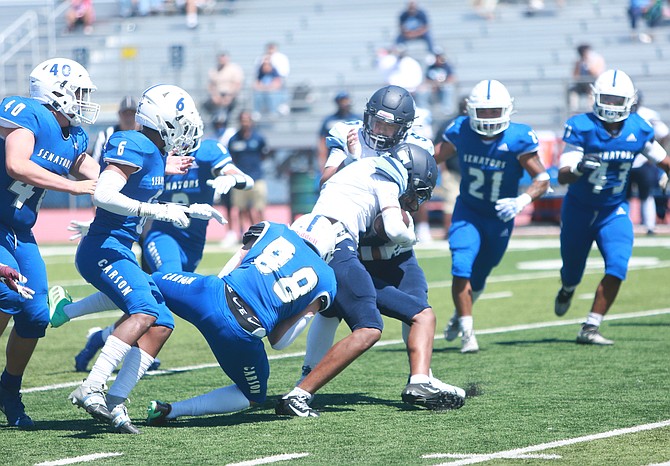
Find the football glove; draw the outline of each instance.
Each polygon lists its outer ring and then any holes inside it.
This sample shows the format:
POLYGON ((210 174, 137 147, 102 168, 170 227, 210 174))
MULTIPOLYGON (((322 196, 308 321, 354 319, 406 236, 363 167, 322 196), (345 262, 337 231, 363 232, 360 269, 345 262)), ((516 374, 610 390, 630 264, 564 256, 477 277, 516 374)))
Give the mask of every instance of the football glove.
POLYGON ((214 195, 216 199, 228 193, 237 183, 236 178, 232 175, 220 175, 213 179, 207 180, 206 184, 214 189, 214 195))
POLYGON ((151 203, 141 202, 139 209, 139 216, 146 217, 161 221, 174 223, 173 224, 180 228, 187 228, 190 224, 190 220, 186 214, 188 207, 183 205, 172 203, 165 203, 161 204, 157 203, 151 203))
POLYGON ((659 180, 659 185, 663 192, 666 193, 667 191, 669 177, 668 179, 668 174, 664 172, 661 176, 659 180))
POLYGON ((527 206, 532 200, 531 196, 525 193, 515 198, 506 198, 500 199, 496 202, 495 209, 496 209, 498 218, 504 222, 507 222, 511 220, 527 206))
POLYGON ((74 241, 84 236, 88 233, 92 220, 87 221, 83 221, 71 220, 70 224, 67 228, 68 231, 76 232, 69 238, 70 241, 74 241))
POLYGON ((205 220, 215 219, 217 221, 222 225, 228 223, 221 213, 209 204, 197 204, 191 204, 186 210, 186 212, 190 218, 205 220))
POLYGON ((582 158, 572 172, 579 176, 590 173, 596 170, 601 166, 601 162, 599 156, 596 154, 584 154, 582 158))
POLYGON ((35 291, 23 285, 23 284, 27 282, 27 278, 11 267, 0 263, 0 282, 4 283, 8 288, 16 292, 25 299, 33 299, 35 291))

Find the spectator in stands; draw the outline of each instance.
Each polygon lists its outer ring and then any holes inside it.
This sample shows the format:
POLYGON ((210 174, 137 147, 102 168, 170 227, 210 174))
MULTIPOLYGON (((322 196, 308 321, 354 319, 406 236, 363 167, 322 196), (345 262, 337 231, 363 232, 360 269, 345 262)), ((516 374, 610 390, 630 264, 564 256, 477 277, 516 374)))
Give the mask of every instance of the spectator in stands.
POLYGON ((360 116, 352 112, 352 101, 350 95, 345 91, 341 91, 336 95, 334 100, 337 107, 337 110, 332 114, 328 116, 323 120, 319 133, 318 159, 319 165, 318 164, 319 170, 323 168, 325 164, 327 156, 326 138, 327 138, 332 127, 337 123, 342 122, 356 120, 360 120, 360 116))
POLYGON ((441 115, 446 116, 452 114, 454 82, 457 80, 452 66, 447 59, 443 50, 437 47, 433 63, 426 69, 424 82, 422 83, 416 96, 417 105, 421 107, 428 108, 433 104, 439 104, 441 115))
POLYGON ((265 217, 265 209, 267 201, 267 186, 263 175, 262 163, 269 153, 264 137, 256 130, 254 121, 250 111, 242 111, 239 116, 240 130, 230 138, 228 149, 235 165, 254 180, 254 185, 252 189, 245 191, 235 190, 232 194, 232 204, 238 209, 240 235, 251 226, 262 221, 265 217))
POLYGON ((254 86, 254 111, 260 116, 274 115, 279 113, 282 96, 282 91, 284 82, 281 76, 271 63, 271 59, 269 55, 265 55, 258 69, 254 86))
POLYGON ((473 7, 478 15, 487 20, 491 20, 495 19, 496 10, 498 2, 498 0, 473 0, 473 7))
MULTIPOLYGON (((640 210, 642 223, 646 228, 647 235, 655 234, 657 211, 656 201, 654 192, 658 186, 662 171, 642 154, 638 154, 633 163, 630 176, 632 181, 628 184, 627 198, 633 197, 632 186, 636 184, 640 205, 640 210)), ((670 129, 667 124, 663 122, 658 112, 642 105, 642 93, 638 91, 636 103, 631 110, 639 115, 652 125, 655 140, 666 149, 670 140, 670 129)), ((658 197, 665 200, 667 206, 667 199, 664 195, 658 197)))
POLYGON ((277 71, 280 76, 285 80, 289 76, 290 72, 290 62, 287 56, 283 53, 279 51, 278 44, 274 42, 270 42, 266 44, 266 49, 265 54, 270 56, 270 60, 273 66, 277 71))
POLYGON ((601 55, 594 51, 589 44, 582 44, 577 47, 579 59, 575 62, 572 73, 572 83, 568 90, 568 106, 570 113, 578 112, 580 108, 580 100, 584 98, 589 99, 589 108, 592 104, 592 97, 591 86, 595 81, 597 77, 605 71, 606 67, 605 60, 601 55))
POLYGON ((97 161, 99 161, 106 142, 113 133, 118 131, 137 130, 139 129, 139 125, 135 122, 135 113, 137 109, 137 101, 131 96, 125 96, 119 105, 118 116, 118 120, 117 124, 108 127, 104 130, 99 131, 95 143, 91 152, 93 158, 97 161))
POLYGON ((404 45, 400 44, 388 49, 380 49, 378 52, 377 66, 381 73, 386 84, 402 87, 412 94, 416 94, 415 93, 423 81, 423 70, 419 62, 407 54, 407 50, 404 45))
POLYGON ((426 44, 430 52, 434 54, 434 47, 428 17, 425 11, 419 8, 416 1, 409 1, 406 8, 399 16, 399 26, 400 32, 396 40, 396 44, 404 44, 408 41, 417 40, 423 40, 426 44))
POLYGON ((127 18, 133 16, 146 16, 161 12, 163 4, 163 0, 119 0, 119 13, 121 17, 127 18))
POLYGON ((82 24, 84 34, 89 35, 93 32, 93 24, 95 20, 95 11, 93 5, 93 0, 70 0, 70 5, 65 15, 67 27, 67 32, 69 33, 73 32, 75 28, 78 24, 82 24))
POLYGON ((638 40, 644 43, 652 43, 652 38, 650 34, 642 32, 638 33, 638 22, 644 22, 644 18, 645 14, 654 3, 654 0, 630 0, 627 12, 630 21, 631 31, 631 38, 634 40, 638 40))
POLYGON ((204 105, 205 110, 211 115, 213 126, 217 128, 217 137, 221 135, 229 120, 231 113, 234 109, 243 86, 244 82, 244 72, 241 66, 235 62, 231 62, 229 52, 222 51, 217 54, 217 66, 209 70, 208 85, 209 98, 204 105))

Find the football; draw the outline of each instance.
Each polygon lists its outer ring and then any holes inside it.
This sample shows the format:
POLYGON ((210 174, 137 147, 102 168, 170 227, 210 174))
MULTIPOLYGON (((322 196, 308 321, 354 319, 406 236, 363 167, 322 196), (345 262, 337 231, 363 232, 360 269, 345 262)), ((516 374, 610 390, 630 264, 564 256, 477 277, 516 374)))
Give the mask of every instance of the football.
MULTIPOLYGON (((375 218, 373 222, 372 228, 374 235, 380 238, 385 241, 389 240, 384 228, 384 224, 381 212, 375 218)), ((410 226, 410 215, 406 210, 401 210, 404 222, 406 226, 410 226)))

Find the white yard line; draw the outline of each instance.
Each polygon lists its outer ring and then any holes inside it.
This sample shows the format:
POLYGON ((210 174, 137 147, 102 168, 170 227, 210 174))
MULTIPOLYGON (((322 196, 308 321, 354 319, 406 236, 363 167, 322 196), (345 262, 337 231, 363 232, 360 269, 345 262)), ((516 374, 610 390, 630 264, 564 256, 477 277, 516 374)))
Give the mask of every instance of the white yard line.
POLYGON ((310 453, 295 453, 291 454, 284 454, 271 456, 242 462, 233 463, 229 463, 225 466, 253 466, 257 465, 275 463, 275 462, 284 461, 306 457, 310 453))
MULTIPOLYGON (((511 332, 578 324, 583 322, 583 318, 578 319, 574 319, 533 323, 487 329, 477 330, 478 335, 507 333, 511 332)), ((652 316, 670 314, 670 308, 626 313, 609 315, 607 317, 608 321, 652 316)), ((157 374, 156 375, 180 372, 184 372, 219 367, 216 363, 199 364, 166 370, 160 370, 147 373, 147 375, 157 374)), ((23 389, 22 393, 40 392, 79 386, 81 381, 75 381, 23 389)), ((277 360, 304 356, 305 352, 295 352, 291 353, 284 353, 273 355, 268 355, 268 360, 277 360)), ((377 347, 382 347, 404 343, 402 340, 384 340, 375 344, 373 349, 377 347)), ((441 334, 435 336, 436 340, 444 338, 441 334)), ((113 376, 110 381, 114 380, 116 376, 113 376)))
MULTIPOLYGON (((666 420, 659 422, 635 426, 628 428, 617 429, 605 432, 574 438, 545 443, 512 450, 502 451, 490 454, 472 455, 468 458, 456 461, 441 463, 435 466, 457 466, 475 464, 497 459, 517 457, 527 454, 566 446, 575 444, 588 442, 650 430, 667 427, 670 426, 670 420, 666 420)), ((435 457, 426 455, 422 458, 435 457)))
POLYGON ((112 453, 98 453, 63 459, 38 463, 35 464, 35 466, 56 466, 74 464, 78 463, 94 461, 100 459, 112 457, 121 456, 123 453, 114 452, 112 453))

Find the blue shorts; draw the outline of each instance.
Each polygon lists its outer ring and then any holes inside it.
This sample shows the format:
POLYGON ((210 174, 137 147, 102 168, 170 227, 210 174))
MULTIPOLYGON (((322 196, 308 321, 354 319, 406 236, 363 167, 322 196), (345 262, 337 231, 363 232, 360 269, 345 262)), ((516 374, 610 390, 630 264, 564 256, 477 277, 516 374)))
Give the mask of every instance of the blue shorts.
POLYGON ((495 216, 491 217, 482 215, 474 211, 461 202, 457 201, 452 218, 452 224, 449 230, 449 241, 452 258, 452 276, 469 279, 473 291, 480 291, 484 289, 487 279, 494 267, 499 264, 507 248, 513 228, 513 222, 503 222, 495 216))
POLYGON ((250 401, 261 403, 265 401, 269 374, 269 364, 262 339, 253 336, 242 329, 227 306, 224 294, 224 282, 216 277, 185 273, 181 275, 197 277, 194 281, 186 284, 178 281, 162 280, 164 273, 156 272, 152 277, 164 297, 169 308, 177 315, 193 324, 205 338, 222 369, 250 401))
POLYGON ((329 263, 330 267, 334 270, 337 282, 337 293, 332 306, 322 313, 327 317, 338 317, 345 320, 352 331, 361 328, 374 328, 381 331, 383 327, 383 322, 376 303, 377 293, 372 278, 359 259, 355 244, 352 240, 347 238, 338 243, 332 259, 329 263))
POLYGON ((10 228, 0 223, 0 263, 11 266, 28 278, 27 286, 36 292, 32 300, 23 298, 17 293, 9 289, 5 284, 0 282, 0 311, 13 316, 15 329, 18 336, 25 338, 39 338, 44 337, 49 323, 49 314, 47 293, 48 287, 46 267, 32 233, 28 231, 16 233, 10 228))
POLYGON ((75 261, 78 270, 82 277, 107 296, 124 312, 131 315, 138 314, 152 315, 156 318, 155 325, 174 328, 174 318, 166 305, 163 297, 150 276, 143 271, 130 247, 111 236, 95 235, 86 235, 81 241, 77 250, 75 261))
POLYGON ((627 202, 614 206, 598 209, 581 204, 572 196, 566 195, 563 202, 561 217, 560 247, 563 264, 561 270, 561 278, 563 286, 577 286, 581 281, 592 245, 595 241, 604 260, 605 266, 605 274, 613 276, 622 280, 626 278, 628 265, 632 252, 634 238, 633 227, 629 214, 629 207, 627 202))
POLYGON ((147 235, 143 243, 142 253, 145 261, 151 271, 172 272, 186 271, 191 272, 195 271, 202 258, 203 250, 204 246, 198 249, 190 248, 183 244, 178 242, 175 238, 161 231, 151 230, 147 235))
POLYGON ((428 302, 428 287, 424 273, 417 261, 413 250, 400 254, 388 260, 380 261, 364 261, 363 264, 373 280, 377 295, 376 302, 381 314, 411 324, 413 317, 430 306, 428 302))

